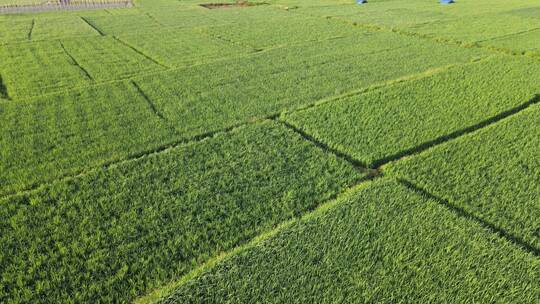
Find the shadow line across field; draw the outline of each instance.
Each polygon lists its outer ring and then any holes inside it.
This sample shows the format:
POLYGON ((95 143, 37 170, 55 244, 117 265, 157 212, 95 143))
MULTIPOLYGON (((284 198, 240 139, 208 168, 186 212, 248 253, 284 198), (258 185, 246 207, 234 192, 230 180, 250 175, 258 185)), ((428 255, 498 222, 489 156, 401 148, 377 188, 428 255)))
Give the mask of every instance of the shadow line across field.
POLYGON ((442 136, 430 141, 421 144, 415 147, 375 161, 371 167, 378 168, 390 162, 396 161, 402 158, 420 153, 433 147, 439 145, 457 138, 484 128, 488 126, 510 117, 536 104, 540 103, 540 95, 536 94, 532 99, 513 108, 500 113, 479 123, 463 129, 458 130, 449 134, 442 136))
POLYGON ((398 179, 400 183, 413 191, 418 193, 425 197, 434 201, 460 216, 478 223, 483 227, 502 238, 506 239, 523 250, 537 257, 540 257, 540 250, 532 246, 524 240, 485 220, 466 211, 466 210, 451 203, 446 199, 439 197, 416 185, 409 181, 402 179, 398 179))

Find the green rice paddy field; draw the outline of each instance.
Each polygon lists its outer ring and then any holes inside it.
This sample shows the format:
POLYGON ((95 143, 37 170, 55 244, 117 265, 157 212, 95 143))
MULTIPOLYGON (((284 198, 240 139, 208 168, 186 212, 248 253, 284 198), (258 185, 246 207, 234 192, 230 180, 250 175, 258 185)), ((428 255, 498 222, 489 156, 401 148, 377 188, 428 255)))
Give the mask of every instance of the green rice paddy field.
POLYGON ((540 303, 540 3, 535 0, 460 0, 448 6, 435 0, 372 0, 360 6, 352 0, 268 0, 244 7, 206 9, 202 0, 137 0, 133 8, 0 15, 0 303, 457 303, 540 303))

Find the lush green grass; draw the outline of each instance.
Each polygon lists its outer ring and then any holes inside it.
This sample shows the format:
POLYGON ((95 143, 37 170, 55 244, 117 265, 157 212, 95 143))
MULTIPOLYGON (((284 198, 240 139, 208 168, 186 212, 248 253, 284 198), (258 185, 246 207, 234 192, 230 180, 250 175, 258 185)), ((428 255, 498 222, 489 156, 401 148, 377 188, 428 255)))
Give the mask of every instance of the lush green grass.
POLYGON ((173 141, 173 132, 156 116, 147 102, 130 83, 119 83, 114 85, 104 85, 22 102, 8 102, 0 103, 0 153, 2 161, 0 163, 0 195, 27 188, 65 175, 74 173, 134 154, 153 149, 173 141))
POLYGON ((298 13, 312 16, 327 17, 333 17, 336 19, 361 25, 382 26, 393 28, 422 24, 444 20, 451 19, 450 16, 445 15, 443 11, 435 9, 429 10, 423 7, 418 2, 414 5, 407 4, 411 1, 401 1, 404 3, 388 2, 374 2, 373 5, 365 6, 361 6, 354 4, 330 6, 330 7, 313 6, 301 7, 297 10, 298 13))
POLYGON ((5 44, 10 42, 19 41, 25 41, 29 40, 29 36, 32 25, 32 18, 20 18, 18 19, 10 19, 0 20, 0 47, 5 44))
POLYGON ((466 17, 450 21, 424 24, 406 29, 415 33, 432 37, 467 43, 479 42, 490 39, 540 28, 540 19, 515 16, 507 14, 494 15, 491 14, 487 15, 466 17))
POLYGON ((393 181, 377 181, 336 202, 334 207, 293 224, 269 239, 232 257, 181 286, 164 303, 411 303, 459 303, 472 302, 537 303, 540 298, 540 261, 486 230, 473 221, 460 217, 434 201, 429 200, 393 181))
POLYGON ((349 0, 265 0, 266 5, 212 10, 199 6, 206 0, 137 0, 133 9, 83 10, 0 16, 0 303, 128 303, 136 299, 146 304, 174 290, 170 302, 415 302, 539 302, 539 218, 538 105, 519 114, 538 92, 538 0, 464 0, 452 5, 440 5, 437 0, 371 0, 364 6, 349 0), (354 185, 381 172, 357 168, 361 162, 374 167, 400 157, 406 157, 382 170, 383 174, 404 179, 425 190, 424 197, 394 181, 382 180, 350 189, 354 185), (348 195, 332 201, 347 188, 348 195), (509 119, 487 127, 506 115, 509 119))
POLYGON ((536 84, 540 83, 540 64, 536 60, 518 59, 505 56, 501 56, 453 69, 414 81, 402 83, 304 110, 284 115, 283 119, 331 147, 349 155, 370 166, 376 166, 407 151, 407 153, 422 145, 483 122, 501 113, 512 109, 533 99, 538 92, 536 84))
POLYGON ((31 40, 50 40, 71 37, 78 37, 97 36, 100 34, 85 22, 84 20, 77 16, 62 16, 60 17, 47 17, 35 18, 33 19, 34 25, 30 36, 31 40))
POLYGON ((285 220, 310 210, 361 178, 363 174, 344 162, 305 141, 298 135, 275 123, 267 122, 243 128, 197 143, 185 145, 104 170, 100 170, 66 182, 54 184, 31 194, 13 197, 0 203, 0 283, 0 302, 43 303, 88 303, 123 302, 185 273, 210 257, 239 244, 285 220))
POLYGON ((418 156, 390 165, 388 170, 391 174, 408 179, 417 185, 449 201, 453 204, 498 227, 535 247, 540 249, 540 157, 537 150, 540 145, 540 108, 536 106, 514 117, 473 134, 434 148, 418 156))
POLYGON ((100 82, 111 80, 124 79, 136 75, 163 70, 162 66, 120 42, 110 37, 89 37, 59 41, 53 40, 43 42, 12 44, 1 47, 0 53, 6 60, 0 62, 0 70, 11 97, 18 99, 29 96, 36 96, 55 92, 70 88, 88 85, 94 82, 100 82))
POLYGON ((249 47, 231 43, 220 39, 213 38, 199 30, 187 29, 168 29, 157 31, 152 33, 135 35, 123 35, 119 39, 129 45, 134 47, 163 65, 171 67, 180 67, 206 63, 216 60, 225 59, 237 56, 244 56, 254 50, 249 47))
POLYGON ((63 42, 65 49, 88 74, 96 81, 102 81, 127 78, 131 77, 135 75, 163 70, 163 68, 152 60, 141 54, 135 51, 130 47, 110 37, 95 37, 97 38, 76 39, 63 42))
POLYGON ((151 32, 159 30, 161 26, 156 20, 145 14, 136 14, 132 15, 124 15, 102 16, 95 16, 85 17, 85 20, 94 27, 104 34, 114 35, 123 34, 139 34, 151 32))
POLYGON ((533 55, 540 56, 540 28, 535 30, 529 31, 522 33, 503 37, 485 41, 482 42, 481 45, 498 49, 505 51, 510 51, 511 53, 533 55))
POLYGON ((36 96, 61 90, 89 84, 90 79, 86 73, 79 67, 75 63, 66 52, 58 41, 48 41, 36 43, 11 44, 0 47, 0 57, 4 58, 0 62, 0 69, 3 81, 10 96, 17 99, 32 96, 36 96))
POLYGON ((293 109, 324 98, 364 88, 435 68, 459 62, 463 63, 487 54, 477 49, 464 49, 442 46, 416 39, 407 39, 391 33, 374 33, 362 32, 357 35, 335 40, 307 43, 258 53, 252 56, 222 61, 145 77, 135 80, 156 105, 165 118, 170 121, 184 137, 224 128, 242 122, 275 114, 287 109, 293 109))

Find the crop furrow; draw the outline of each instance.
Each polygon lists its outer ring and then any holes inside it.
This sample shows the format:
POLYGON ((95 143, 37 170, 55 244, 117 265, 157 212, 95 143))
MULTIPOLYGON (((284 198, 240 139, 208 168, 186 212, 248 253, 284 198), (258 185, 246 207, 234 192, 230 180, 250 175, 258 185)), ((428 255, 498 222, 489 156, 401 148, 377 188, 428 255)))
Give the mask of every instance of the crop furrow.
POLYGON ((405 150, 393 155, 374 161, 372 167, 379 168, 391 162, 397 161, 400 159, 421 153, 434 147, 474 132, 494 124, 511 117, 536 104, 540 103, 540 95, 536 95, 535 97, 524 103, 518 106, 498 114, 472 126, 456 131, 419 145, 411 149, 405 150))
POLYGON ((138 92, 148 104, 153 113, 168 126, 173 133, 176 133, 176 131, 172 125, 170 123, 158 109, 155 104, 148 96, 140 87, 135 81, 131 81, 131 84, 135 87, 138 92))
MULTIPOLYGON (((369 170, 367 165, 345 153, 339 151, 318 140, 312 136, 300 129, 283 120, 276 120, 293 131, 299 134, 303 138, 308 141, 312 143, 324 151, 331 153, 345 160, 355 166, 359 171, 365 171, 369 170)), ((370 170, 370 174, 376 176, 375 171, 371 172, 370 170)))
POLYGON ((94 30, 101 36, 106 36, 106 34, 100 30, 100 29, 90 22, 84 17, 80 17, 84 22, 94 30))
POLYGON ((135 52, 149 60, 158 65, 166 69, 170 69, 171 68, 161 63, 155 59, 146 54, 138 49, 127 43, 116 36, 113 36, 114 39, 123 45, 129 48, 135 52))
POLYGON ((61 175, 58 177, 48 181, 31 185, 21 190, 8 192, 0 196, 0 200, 8 199, 15 196, 28 194, 31 193, 55 183, 69 181, 81 177, 83 177, 99 170, 105 170, 119 166, 123 164, 132 162, 147 157, 165 152, 183 145, 191 144, 209 139, 219 135, 231 132, 246 125, 257 124, 266 120, 274 120, 277 115, 269 115, 269 116, 243 123, 236 124, 227 128, 203 133, 187 138, 182 139, 154 148, 130 154, 126 157, 106 162, 94 167, 81 170, 75 173, 61 175))
POLYGON ((32 19, 31 25, 29 30, 28 35, 27 37, 29 41, 32 40, 32 35, 35 25, 35 19, 32 19))
POLYGON ((354 185, 340 192, 333 195, 323 203, 311 210, 299 216, 295 217, 283 222, 251 239, 249 242, 218 254, 208 260, 181 277, 177 280, 160 287, 149 293, 134 300, 132 304, 143 304, 158 303, 159 299, 193 279, 202 273, 212 268, 218 264, 231 258, 236 255, 255 247, 277 235, 293 225, 300 222, 305 221, 327 211, 343 202, 342 198, 345 198, 365 187, 372 181, 378 178, 378 176, 372 176, 368 175, 357 180, 354 185))
POLYGON ((71 60, 73 64, 79 68, 89 80, 94 81, 95 81, 94 79, 86 69, 82 66, 79 63, 68 51, 65 47, 63 43, 60 40, 59 43, 62 49, 65 53, 71 60))
POLYGON ((455 205, 443 198, 439 197, 416 185, 405 179, 398 179, 399 182, 409 189, 418 193, 425 197, 435 201, 460 216, 476 222, 493 233, 507 240, 516 246, 529 253, 537 257, 540 257, 540 250, 532 246, 518 236, 514 235, 490 222, 467 211, 461 207, 455 205))
POLYGON ((1 75, 0 76, 0 98, 8 100, 10 99, 7 88, 3 82, 1 75))

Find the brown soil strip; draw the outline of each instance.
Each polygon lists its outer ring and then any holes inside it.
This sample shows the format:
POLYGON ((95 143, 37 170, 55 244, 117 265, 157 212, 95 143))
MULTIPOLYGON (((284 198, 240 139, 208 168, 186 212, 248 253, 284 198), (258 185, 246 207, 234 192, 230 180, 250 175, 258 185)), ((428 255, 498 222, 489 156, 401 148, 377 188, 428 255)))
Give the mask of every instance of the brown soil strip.
POLYGON ((208 9, 223 9, 238 8, 242 8, 267 4, 265 3, 254 3, 244 2, 240 2, 238 3, 214 3, 200 4, 200 6, 201 6, 208 9))

